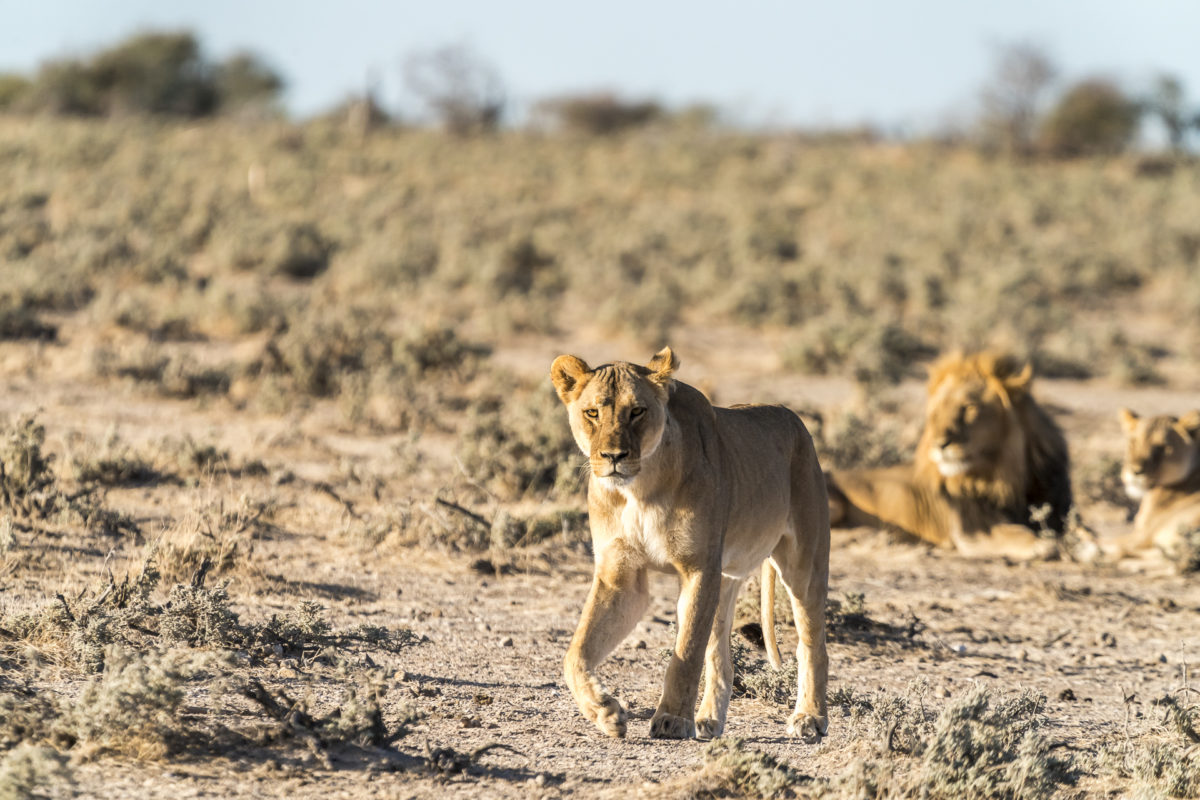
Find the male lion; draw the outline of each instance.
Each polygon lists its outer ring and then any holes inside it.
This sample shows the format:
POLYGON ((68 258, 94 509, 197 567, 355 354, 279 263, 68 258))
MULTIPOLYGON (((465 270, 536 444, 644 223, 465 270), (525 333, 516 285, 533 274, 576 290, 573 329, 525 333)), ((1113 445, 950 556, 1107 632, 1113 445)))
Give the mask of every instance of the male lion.
MULTIPOLYGON (((715 738, 723 732, 733 675, 729 642, 735 601, 744 579, 763 563, 764 584, 773 587, 776 570, 790 597, 798 631, 798 698, 787 732, 813 743, 828 727, 826 700, 827 661, 824 622, 829 550, 828 499, 811 437, 796 414, 779 406, 713 407, 699 390, 671 378, 679 362, 665 347, 645 367, 621 361, 592 369, 576 356, 562 355, 552 363, 551 376, 558 395, 567 407, 572 433, 590 464, 588 503, 595 559, 594 578, 580 621, 565 658, 565 678, 583 714, 609 736, 624 737, 627 712, 602 686, 592 671, 631 630, 649 605, 648 569, 673 570, 679 575, 678 632, 659 704, 649 726, 652 738, 715 738), (705 669, 705 687, 697 718, 695 706, 702 664, 705 669)), ((774 649, 773 629, 764 626, 764 633, 774 649)))
POLYGON ((1120 418, 1128 440, 1121 475, 1127 494, 1140 502, 1132 533, 1116 541, 1117 555, 1130 555, 1155 549, 1162 553, 1173 554, 1180 548, 1182 533, 1200 528, 1200 446, 1196 440, 1200 435, 1200 411, 1192 411, 1179 418, 1167 415, 1143 418, 1128 409, 1121 409, 1120 418))
POLYGON ((954 547, 968 556, 1005 556, 1023 560, 1049 555, 1056 545, 1035 535, 1031 510, 1049 505, 1042 524, 1061 535, 1072 502, 1066 442, 1059 427, 1035 401, 1030 391, 1032 369, 1011 357, 987 352, 969 356, 955 354, 938 361, 930 370, 925 426, 916 449, 915 463, 884 469, 836 471, 827 476, 833 526, 852 527, 863 525, 896 528, 940 547, 954 547))

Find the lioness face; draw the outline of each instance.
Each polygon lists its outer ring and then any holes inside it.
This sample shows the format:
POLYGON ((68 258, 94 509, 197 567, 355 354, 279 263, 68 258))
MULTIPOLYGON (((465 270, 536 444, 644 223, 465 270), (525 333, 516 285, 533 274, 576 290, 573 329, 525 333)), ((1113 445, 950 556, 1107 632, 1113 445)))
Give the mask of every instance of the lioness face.
POLYGON ((667 419, 666 407, 669 396, 670 374, 677 365, 669 349, 663 349, 646 367, 620 362, 591 369, 575 356, 560 356, 553 364, 551 372, 555 387, 568 410, 572 433, 582 452, 588 456, 592 475, 605 487, 617 489, 630 485, 641 471, 644 460, 656 451, 662 439, 667 419))
POLYGON ((943 477, 949 478, 977 474, 998 462, 999 453, 1005 442, 1009 423, 1009 414, 996 390, 981 379, 965 381, 944 381, 931 396, 923 441, 929 448, 928 455, 943 477))
POLYGON ((1197 466, 1196 434, 1200 429, 1200 412, 1193 412, 1181 419, 1166 415, 1143 418, 1124 408, 1121 412, 1121 420, 1126 432, 1126 451, 1121 474, 1126 493, 1134 500, 1139 500, 1151 489, 1162 486, 1169 486, 1182 482, 1197 466))

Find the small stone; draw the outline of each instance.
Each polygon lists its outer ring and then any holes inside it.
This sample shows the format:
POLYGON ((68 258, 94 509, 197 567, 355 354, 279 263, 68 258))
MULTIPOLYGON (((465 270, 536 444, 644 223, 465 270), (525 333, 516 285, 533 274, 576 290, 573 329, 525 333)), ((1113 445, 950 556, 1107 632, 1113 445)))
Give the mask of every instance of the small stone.
POLYGON ((510 637, 506 637, 500 641, 500 647, 514 647, 514 640, 510 637))
POLYGON ((638 650, 642 650, 647 649, 647 643, 643 640, 638 640, 634 645, 634 649, 638 650))

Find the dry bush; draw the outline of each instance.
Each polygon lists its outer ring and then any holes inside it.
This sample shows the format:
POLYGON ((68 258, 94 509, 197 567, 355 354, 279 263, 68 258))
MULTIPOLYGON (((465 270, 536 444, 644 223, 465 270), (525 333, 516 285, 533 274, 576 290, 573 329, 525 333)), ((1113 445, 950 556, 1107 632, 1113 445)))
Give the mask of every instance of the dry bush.
POLYGON ((983 800, 1030 800, 1052 796, 1061 786, 1073 784, 1078 776, 1071 762, 1056 755, 1055 746, 1043 737, 1045 697, 1028 691, 996 701, 985 688, 974 688, 964 696, 949 703, 936 715, 925 707, 923 685, 917 684, 904 695, 859 698, 847 693, 834 698, 853 718, 869 719, 880 741, 880 756, 856 760, 842 775, 818 787, 817 796, 825 798, 979 798, 983 800))
POLYGON ((24 305, 17 304, 8 296, 0 296, 0 340, 17 340, 28 339, 48 341, 54 341, 57 337, 58 330, 56 326, 46 323, 35 311, 24 305))
POLYGON ((809 783, 811 778, 801 775, 769 754, 747 747, 741 738, 717 738, 705 746, 704 753, 705 763, 699 774, 689 779, 689 788, 694 796, 729 796, 743 798, 777 798, 794 797, 796 787, 809 783))
POLYGON ((276 509, 273 500, 259 501, 244 494, 228 504, 223 496, 211 502, 198 498, 187 512, 163 532, 155 543, 155 564, 166 580, 175 582, 191 580, 200 568, 214 575, 227 573, 244 563, 253 551, 254 541, 270 530, 276 509))
POLYGON ((123 755, 138 758, 159 758, 178 751, 202 738, 205 732, 180 713, 188 682, 207 675, 217 662, 211 657, 200 657, 180 651, 153 651, 141 653, 111 644, 105 650, 103 672, 89 680, 76 697, 15 691, 0 692, 0 708, 6 711, 0 739, 12 743, 18 732, 23 742, 74 751, 85 759, 106 755, 123 755))
POLYGON ((80 484, 94 484, 107 487, 124 486, 142 486, 174 481, 175 477, 159 469, 152 459, 136 452, 121 440, 113 429, 99 445, 86 448, 83 454, 72 455, 71 470, 73 479, 80 484))
POLYGON ((69 494, 51 467, 55 456, 43 452, 45 429, 33 416, 23 416, 0 434, 5 438, 0 444, 0 501, 11 513, 7 515, 8 537, 12 538, 14 527, 30 531, 33 526, 51 522, 80 525, 91 533, 112 536, 139 533, 140 529, 136 521, 127 514, 105 507, 102 497, 96 497, 96 486, 85 486, 69 494))
POLYGON ((140 654, 117 646, 110 646, 105 653, 103 673, 90 681, 60 721, 86 755, 94 757, 109 754, 128 755, 137 758, 157 758, 181 750, 195 734, 180 713, 187 683, 206 671, 211 659, 197 660, 193 655, 176 651, 140 654))
POLYGON ((866 401, 860 409, 848 408, 830 416, 828 420, 818 416, 810 427, 821 463, 828 468, 839 469, 888 467, 909 461, 915 444, 915 434, 899 421, 892 406, 874 397, 866 401))
MULTIPOLYGON (((590 547, 590 533, 586 512, 574 507, 544 506, 530 513, 518 513, 475 491, 465 495, 443 488, 431 502, 411 500, 401 506, 399 516, 391 521, 387 535, 392 527, 399 529, 399 543, 431 550, 472 553, 489 552, 495 566, 503 568, 526 549, 533 551, 549 546, 558 551, 568 550, 581 551, 590 547), (472 508, 470 500, 481 500, 472 508)), ((371 537, 378 543, 380 536, 371 537)))
POLYGON ((1030 692, 997 702, 982 687, 942 709, 924 750, 921 781, 930 798, 958 798, 966 796, 1016 800, 1047 797, 1060 785, 1074 782, 1069 763, 1052 754, 1052 746, 1040 731, 1045 724, 1043 696, 1030 692))
POLYGON ((74 795, 74 778, 65 758, 52 748, 23 742, 0 757, 0 800, 50 800, 74 795))
POLYGON ((383 671, 370 671, 352 675, 342 669, 340 677, 344 688, 340 699, 328 714, 318 715, 310 711, 307 700, 294 700, 283 690, 271 690, 255 679, 235 683, 234 690, 254 703, 276 723, 276 737, 282 739, 296 739, 306 743, 330 764, 326 751, 347 746, 389 748, 409 733, 412 725, 422 716, 409 705, 402 705, 389 724, 385 719, 381 703, 394 676, 383 671))
POLYGON ((92 355, 92 368, 97 377, 127 379, 139 383, 149 383, 162 396, 183 399, 227 394, 232 381, 232 367, 211 367, 199 363, 187 353, 165 351, 156 344, 148 344, 123 354, 106 347, 97 348, 92 355))
POLYGON ((4 439, 0 444, 0 498, 5 506, 21 515, 44 518, 60 508, 64 502, 51 466, 54 456, 43 452, 46 429, 31 416, 20 418, 4 432, 4 439))
POLYGON ((459 379, 471 378, 488 352, 488 348, 461 340, 451 329, 422 329, 406 335, 392 336, 371 316, 351 313, 331 321, 312 324, 295 324, 291 329, 269 341, 260 359, 248 366, 247 374, 265 381, 263 391, 274 397, 282 408, 291 407, 294 395, 317 397, 333 396, 361 386, 353 380, 358 376, 381 383, 381 388, 403 390, 405 386, 440 375, 451 375, 459 379))
POLYGON ((177 584, 171 588, 165 607, 166 612, 159 625, 160 634, 167 642, 183 644, 193 647, 229 646, 239 644, 245 639, 245 632, 239 624, 237 616, 229 607, 228 582, 221 583, 211 588, 207 588, 197 582, 192 584, 177 584))
MULTIPOLYGON (((1101 770, 1130 781, 1130 796, 1140 798, 1200 798, 1200 763, 1195 756, 1200 750, 1200 706, 1193 702, 1195 691, 1185 682, 1183 688, 1167 694, 1151 703, 1157 708, 1157 713, 1147 714, 1144 722, 1134 727, 1127 718, 1123 737, 1113 736, 1101 746, 1096 756, 1096 763, 1101 770)), ((1126 702, 1130 704, 1135 701, 1131 696, 1126 702)))
POLYGON ((533 390, 514 391, 492 409, 473 410, 466 421, 466 429, 460 440, 459 456, 467 475, 502 500, 510 501, 531 497, 562 499, 580 496, 585 482, 586 464, 570 431, 566 413, 548 383, 533 390))

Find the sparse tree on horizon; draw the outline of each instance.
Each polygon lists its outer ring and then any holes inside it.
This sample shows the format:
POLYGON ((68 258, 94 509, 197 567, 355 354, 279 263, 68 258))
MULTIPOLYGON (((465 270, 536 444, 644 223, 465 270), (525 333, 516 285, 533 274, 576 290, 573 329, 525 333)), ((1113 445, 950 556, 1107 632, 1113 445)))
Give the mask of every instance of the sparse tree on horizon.
POLYGON ((1058 75, 1058 70, 1047 53, 1041 47, 1025 42, 1000 46, 997 50, 992 76, 981 92, 982 111, 980 135, 984 146, 1010 153, 1025 154, 1032 152, 1041 102, 1044 95, 1058 75))
POLYGON ((405 61, 404 70, 405 82, 409 89, 424 102, 447 130, 458 135, 492 131, 499 125, 506 103, 506 91, 498 72, 466 45, 447 45, 433 50, 411 54, 405 61))

